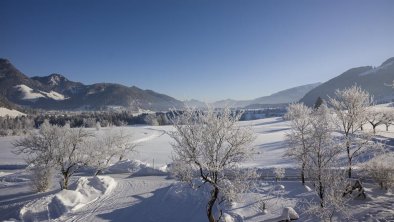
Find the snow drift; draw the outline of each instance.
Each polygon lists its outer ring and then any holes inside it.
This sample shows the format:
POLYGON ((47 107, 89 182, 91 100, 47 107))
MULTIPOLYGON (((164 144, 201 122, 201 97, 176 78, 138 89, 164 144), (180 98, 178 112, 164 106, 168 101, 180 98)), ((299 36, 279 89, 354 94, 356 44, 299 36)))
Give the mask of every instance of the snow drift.
POLYGON ((112 178, 108 176, 99 176, 90 178, 84 177, 79 178, 75 183, 71 185, 69 190, 63 190, 55 194, 30 202, 21 209, 20 216, 24 221, 34 221, 49 220, 61 217, 68 212, 77 210, 94 201, 102 196, 110 193, 116 186, 116 181, 112 178))
POLYGON ((131 175, 136 176, 161 176, 169 174, 163 170, 163 168, 156 169, 151 167, 150 164, 137 160, 124 160, 118 162, 104 170, 105 173, 115 174, 124 173, 131 173, 131 175))

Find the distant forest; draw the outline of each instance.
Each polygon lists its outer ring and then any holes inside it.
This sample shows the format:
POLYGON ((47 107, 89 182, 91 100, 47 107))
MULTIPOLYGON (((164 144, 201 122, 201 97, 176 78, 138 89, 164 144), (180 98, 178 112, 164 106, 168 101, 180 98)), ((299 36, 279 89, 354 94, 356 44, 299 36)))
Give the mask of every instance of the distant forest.
MULTIPOLYGON (((138 115, 134 115, 130 112, 124 111, 119 112, 109 111, 85 112, 66 112, 54 111, 50 112, 45 112, 24 116, 19 116, 15 118, 5 117, 0 117, 0 136, 19 135, 27 133, 28 130, 38 128, 47 118, 52 125, 64 126, 67 122, 72 127, 84 127, 88 128, 97 127, 120 126, 133 125, 171 125, 171 119, 176 115, 172 112, 167 112, 145 113, 138 115)), ((272 109, 245 110, 241 117, 241 121, 258 119, 279 116, 283 116, 286 111, 286 108, 270 108, 272 109)), ((240 112, 239 110, 234 110, 235 113, 240 112)))

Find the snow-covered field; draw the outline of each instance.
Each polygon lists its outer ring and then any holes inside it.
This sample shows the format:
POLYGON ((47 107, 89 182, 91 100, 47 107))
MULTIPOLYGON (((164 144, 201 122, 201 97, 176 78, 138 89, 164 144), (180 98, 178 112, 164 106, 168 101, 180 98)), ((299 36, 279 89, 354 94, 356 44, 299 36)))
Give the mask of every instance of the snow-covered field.
MULTIPOLYGON (((0 221, 11 220, 40 221, 46 220, 65 221, 198 221, 207 221, 205 214, 206 195, 201 191, 197 191, 177 182, 159 170, 167 164, 171 163, 171 138, 165 133, 174 129, 170 126, 135 126, 126 128, 132 135, 132 140, 138 144, 136 152, 130 154, 126 158, 140 161, 124 161, 108 169, 104 176, 99 178, 92 178, 88 171, 80 173, 72 179, 72 190, 70 195, 60 191, 58 184, 53 184, 51 191, 44 193, 35 193, 30 191, 29 184, 29 176, 23 168, 24 161, 22 156, 17 156, 12 153, 13 147, 12 142, 18 137, 0 137, 0 221)), ((279 221, 284 207, 292 207, 300 214, 300 221, 317 221, 312 217, 307 217, 303 213, 303 200, 311 200, 312 192, 293 179, 276 182, 270 179, 260 180, 251 192, 244 195, 240 201, 232 204, 226 211, 227 215, 231 215, 235 221, 279 221), (266 202, 266 213, 260 209, 262 199, 266 202)), ((256 134, 254 145, 257 153, 253 159, 245 163, 245 167, 252 167, 263 168, 265 172, 271 172, 271 168, 278 167, 286 168, 286 175, 295 175, 295 162, 283 157, 286 147, 285 140, 285 134, 289 129, 289 123, 279 118, 269 118, 260 120, 241 122, 240 124, 250 126, 256 134)), ((355 214, 354 221, 394 221, 394 193, 380 191, 373 183, 365 183, 368 199, 364 200, 356 200, 352 202, 353 210, 355 214)), ((389 139, 394 138, 394 126, 389 132, 385 132, 385 127, 381 125, 378 129, 378 134, 389 139)), ((103 127, 101 131, 109 130, 103 127)))

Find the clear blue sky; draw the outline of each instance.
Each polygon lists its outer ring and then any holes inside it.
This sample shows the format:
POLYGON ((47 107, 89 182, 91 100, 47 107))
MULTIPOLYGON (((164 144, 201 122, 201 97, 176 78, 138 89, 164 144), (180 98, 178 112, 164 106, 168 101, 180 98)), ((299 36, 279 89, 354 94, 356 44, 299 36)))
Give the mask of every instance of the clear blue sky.
POLYGON ((111 82, 153 90, 181 99, 194 98, 207 101, 230 98, 237 99, 250 99, 266 95, 291 87, 330 79, 353 67, 368 65, 379 66, 384 60, 394 56, 394 1, 364 0, 340 1, 252 0, 194 0, 169 1, 165 0, 113 1, 108 0, 34 1, 0 0, 0 57, 8 58, 23 72, 29 76, 42 76, 57 72, 72 80, 89 84, 99 82, 111 82))

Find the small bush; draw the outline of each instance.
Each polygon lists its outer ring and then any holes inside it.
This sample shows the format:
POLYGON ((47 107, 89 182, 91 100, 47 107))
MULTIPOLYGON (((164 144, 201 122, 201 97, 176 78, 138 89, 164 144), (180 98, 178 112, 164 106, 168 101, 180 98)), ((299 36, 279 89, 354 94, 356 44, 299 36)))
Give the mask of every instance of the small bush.
POLYGON ((386 190, 390 189, 394 187, 394 165, 392 164, 394 161, 394 154, 392 153, 385 153, 387 154, 380 155, 373 158, 364 165, 364 171, 366 175, 370 177, 378 183, 381 189, 385 189, 386 190))
POLYGON ((52 169, 51 171, 50 167, 44 166, 35 166, 30 169, 31 177, 31 186, 33 191, 40 192, 44 192, 48 190, 51 187, 52 183, 52 169))

